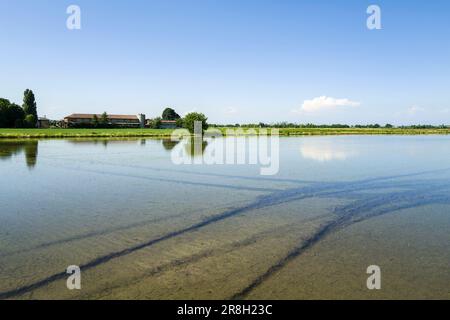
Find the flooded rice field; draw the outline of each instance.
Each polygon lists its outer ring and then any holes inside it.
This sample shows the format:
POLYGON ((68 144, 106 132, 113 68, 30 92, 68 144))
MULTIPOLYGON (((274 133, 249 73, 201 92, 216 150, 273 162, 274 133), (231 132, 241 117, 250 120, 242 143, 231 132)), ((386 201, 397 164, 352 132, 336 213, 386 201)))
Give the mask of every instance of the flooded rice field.
MULTIPOLYGON (((450 299, 450 136, 332 136, 328 137, 284 137, 279 142, 279 173, 262 177, 259 165, 238 165, 174 164, 170 156, 177 144, 168 140, 134 139, 0 140, 0 299, 417 299, 450 299), (81 267, 81 290, 68 290, 66 268, 72 265, 81 267), (372 265, 380 266, 381 274, 381 290, 369 290, 367 286, 367 268, 372 265)), ((205 143, 203 153, 210 147, 205 143)))

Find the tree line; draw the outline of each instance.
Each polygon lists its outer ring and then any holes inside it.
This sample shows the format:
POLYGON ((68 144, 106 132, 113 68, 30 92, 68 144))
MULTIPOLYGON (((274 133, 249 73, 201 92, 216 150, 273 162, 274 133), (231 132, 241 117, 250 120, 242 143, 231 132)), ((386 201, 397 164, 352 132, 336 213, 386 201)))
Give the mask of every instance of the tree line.
POLYGON ((0 98, 0 128, 36 128, 38 119, 37 110, 37 106, 34 94, 32 90, 26 89, 24 93, 23 104, 20 106, 14 103, 11 103, 8 99, 0 98))
MULTIPOLYGON (((215 127, 230 127, 253 128, 324 128, 366 128, 370 129, 383 128, 389 129, 391 128, 414 129, 449 129, 450 125, 421 125, 395 126, 391 124, 380 125, 380 124, 353 125, 341 124, 321 124, 321 125, 310 123, 303 124, 299 123, 285 122, 272 123, 270 124, 261 122, 257 123, 237 124, 214 124, 208 125, 207 118, 203 113, 192 112, 188 114, 183 118, 172 108, 166 108, 160 117, 149 119, 148 123, 148 127, 156 129, 160 129, 163 121, 175 121, 178 128, 185 128, 192 132, 195 121, 201 121, 203 125, 203 130, 207 130, 208 126, 215 127)), ((31 89, 25 89, 22 107, 8 100, 0 97, 0 128, 33 128, 37 127, 38 119, 36 97, 31 89)), ((99 117, 95 114, 91 123, 78 125, 81 127, 108 128, 115 127, 109 121, 107 113, 105 112, 99 117)))
POLYGON ((391 124, 380 125, 380 124, 353 125, 341 124, 320 124, 305 123, 307 124, 284 122, 272 123, 270 124, 261 122, 259 123, 237 124, 211 124, 210 127, 230 127, 253 128, 315 128, 319 129, 334 128, 334 129, 341 128, 343 129, 348 128, 363 128, 372 129, 383 128, 388 129, 392 128, 413 129, 445 129, 450 128, 450 125, 419 125, 409 125, 395 126, 391 124))

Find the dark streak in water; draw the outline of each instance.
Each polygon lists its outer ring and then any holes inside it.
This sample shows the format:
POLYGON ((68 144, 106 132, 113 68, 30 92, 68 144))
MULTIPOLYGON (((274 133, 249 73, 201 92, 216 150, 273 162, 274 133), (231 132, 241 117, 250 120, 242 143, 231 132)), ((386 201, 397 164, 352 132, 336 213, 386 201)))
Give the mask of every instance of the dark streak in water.
POLYGON ((198 182, 194 182, 182 180, 162 178, 144 176, 142 175, 134 175, 126 173, 111 172, 95 170, 84 169, 78 168, 74 168, 59 166, 66 170, 74 170, 78 172, 84 172, 105 175, 110 176, 114 176, 139 179, 144 180, 173 183, 185 185, 199 186, 221 188, 239 190, 253 191, 262 192, 274 192, 280 190, 273 188, 266 188, 252 187, 240 186, 225 184, 210 183, 198 182))
MULTIPOLYGON (((136 251, 180 235, 189 232, 193 231, 208 225, 235 215, 249 209, 248 207, 244 207, 227 211, 221 214, 193 225, 189 227, 168 233, 160 237, 129 248, 108 254, 97 258, 85 264, 80 266, 81 271, 85 271, 114 259, 124 256, 136 251)), ((64 278, 67 274, 64 272, 55 274, 42 280, 29 285, 5 292, 0 292, 0 299, 7 299, 37 289, 57 280, 64 278)))
MULTIPOLYGON (((242 207, 229 210, 215 216, 209 218, 185 228, 168 233, 162 236, 128 248, 99 257, 79 267, 84 271, 88 270, 111 260, 127 255, 136 251, 189 232, 195 231, 201 228, 237 215, 251 210, 258 209, 292 201, 315 197, 361 190, 364 184, 374 181, 383 181, 383 177, 345 184, 341 183, 333 183, 310 187, 300 188, 295 188, 276 192, 267 196, 261 196, 254 202, 242 207), (338 186, 342 188, 338 191, 328 191, 338 186)), ((295 249, 286 257, 270 268, 266 273, 259 277, 248 287, 239 293, 233 296, 233 298, 243 297, 291 260, 299 255, 305 250, 336 229, 336 227, 343 226, 347 219, 353 215, 344 215, 332 222, 320 228, 317 233, 307 240, 299 247, 295 249)), ((37 282, 8 291, 0 292, 0 299, 6 299, 23 294, 42 287, 68 276, 64 271, 50 276, 37 282)), ((401 177, 419 175, 419 173, 411 175, 404 175, 401 177)), ((385 179, 393 179, 393 177, 388 177, 385 179)), ((96 170, 92 173, 99 173, 96 170)))
POLYGON ((176 218, 183 217, 186 213, 180 213, 182 214, 171 215, 152 219, 141 221, 127 225, 104 229, 99 231, 94 231, 76 235, 69 237, 57 240, 45 242, 38 244, 34 246, 23 249, 0 254, 0 258, 8 257, 13 255, 26 253, 31 251, 36 250, 47 248, 55 245, 59 245, 69 243, 74 241, 83 240, 88 238, 100 236, 109 234, 113 232, 122 231, 130 229, 160 222, 176 218))
MULTIPOLYGON (((176 169, 167 169, 147 166, 135 165, 131 165, 117 164, 100 161, 95 161, 95 162, 88 160, 71 159, 63 158, 65 160, 71 160, 75 162, 82 162, 90 164, 101 165, 124 168, 130 168, 142 170, 150 170, 158 172, 178 173, 192 175, 202 176, 244 180, 257 181, 280 182, 285 182, 297 184, 304 184, 306 183, 311 184, 320 183, 316 181, 282 178, 270 178, 262 176, 255 177, 253 176, 248 176, 234 175, 214 173, 204 172, 198 172, 186 170, 176 169)), ((45 158, 52 160, 57 160, 53 157, 47 157, 45 158)))
MULTIPOLYGON (((255 208, 258 208, 258 202, 246 206, 226 211, 221 214, 217 215, 186 228, 168 233, 160 237, 129 248, 108 254, 97 258, 83 265, 80 265, 80 270, 85 271, 114 259, 127 255, 136 251, 153 245, 188 232, 194 231, 211 224, 225 219, 255 208)), ((4 292, 0 292, 0 299, 6 299, 26 293, 49 284, 54 281, 62 279, 68 275, 64 272, 55 274, 37 282, 12 290, 4 292)))
POLYGON ((239 292, 233 295, 230 299, 235 300, 245 299, 252 291, 279 271, 287 264, 291 261, 297 258, 308 249, 312 247, 324 238, 332 233, 356 223, 378 216, 400 210, 422 206, 429 204, 440 203, 450 204, 450 192, 449 194, 450 183, 446 182, 443 188, 436 193, 436 186, 431 186, 420 188, 414 192, 409 192, 392 193, 385 195, 379 195, 374 197, 370 200, 361 200, 356 203, 335 209, 334 212, 337 216, 336 219, 321 226, 314 234, 292 250, 284 257, 272 266, 265 272, 257 277, 253 282, 239 292))
MULTIPOLYGON (((8 257, 13 255, 26 253, 35 250, 44 249, 55 245, 59 245, 89 238, 105 235, 113 232, 122 231, 151 224, 152 224, 170 219, 181 217, 186 215, 186 211, 180 214, 151 219, 113 228, 104 229, 99 231, 95 231, 76 235, 69 237, 52 241, 41 243, 29 248, 8 252, 4 253, 0 253, 0 258, 8 257)), ((365 194, 351 193, 339 191, 332 194, 333 197, 341 197, 347 199, 363 199, 367 201, 369 195, 365 194)), ((358 189, 358 191, 362 191, 366 189, 383 189, 387 187, 384 185, 379 185, 369 184, 358 189)), ((410 187, 410 183, 396 183, 395 188, 410 187)), ((330 196, 330 194, 317 194, 316 197, 321 197, 330 196)))
MULTIPOLYGON (((228 253, 238 249, 246 247, 254 244, 262 238, 275 231, 279 231, 280 227, 270 229, 260 232, 241 240, 235 241, 213 249, 207 249, 183 258, 176 259, 155 267, 149 271, 131 280, 127 280, 127 286, 143 281, 143 278, 154 276, 171 270, 174 268, 179 267, 200 261, 200 260, 208 258, 215 255, 228 253)), ((313 221, 322 219, 330 214, 326 214, 302 220, 301 223, 308 223, 313 221)), ((108 292, 114 289, 122 287, 121 285, 115 285, 117 286, 100 289, 99 291, 101 295, 105 295, 105 292, 108 292)), ((291 223, 280 228, 287 229, 292 227, 291 223)), ((97 293, 90 293, 89 296, 95 296, 97 293)))

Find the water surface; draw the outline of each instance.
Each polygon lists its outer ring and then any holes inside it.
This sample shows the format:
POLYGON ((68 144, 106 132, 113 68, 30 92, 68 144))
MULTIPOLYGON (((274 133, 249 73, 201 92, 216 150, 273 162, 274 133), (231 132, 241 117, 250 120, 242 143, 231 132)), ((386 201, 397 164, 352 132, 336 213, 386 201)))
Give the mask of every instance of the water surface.
MULTIPOLYGON (((261 176, 258 165, 173 165, 170 155, 176 143, 167 140, 139 139, 0 140, 0 298, 25 299, 226 299, 293 299, 450 298, 450 137, 444 136, 335 136, 319 137, 280 138, 280 172, 273 176, 261 176), (82 266, 82 290, 69 291, 66 287, 65 269, 70 265, 82 266), (382 269, 382 290, 367 290, 366 267, 377 264, 382 269)), ((205 142, 203 152, 211 147, 205 142)))

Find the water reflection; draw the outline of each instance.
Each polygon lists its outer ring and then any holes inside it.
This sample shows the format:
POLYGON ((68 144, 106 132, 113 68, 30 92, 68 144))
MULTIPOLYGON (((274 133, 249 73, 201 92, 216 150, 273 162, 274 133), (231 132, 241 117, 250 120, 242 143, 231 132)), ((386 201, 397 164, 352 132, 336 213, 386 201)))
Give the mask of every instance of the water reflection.
POLYGON ((29 168, 35 167, 37 161, 38 149, 38 140, 23 140, 25 141, 17 140, 4 140, 0 142, 0 159, 4 160, 5 159, 9 159, 13 156, 19 155, 23 152, 25 156, 26 163, 29 168))
POLYGON ((189 155, 192 157, 199 157, 203 156, 205 150, 208 144, 208 142, 201 137, 191 137, 186 139, 185 138, 185 142, 184 146, 187 153, 189 155))
MULTIPOLYGON (((25 156, 26 163, 29 168, 32 168, 36 165, 38 153, 38 140, 0 140, 0 160, 6 160, 23 153, 25 156)), ((200 137, 196 138, 191 137, 189 138, 185 137, 180 141, 173 141, 169 139, 161 139, 161 145, 165 151, 172 151, 178 144, 181 149, 181 153, 185 154, 188 158, 202 157, 208 144, 209 143, 200 137)), ((106 147, 111 146, 138 145, 145 147, 147 143, 147 139, 139 139, 133 138, 129 139, 123 138, 100 138, 88 139, 84 138, 76 139, 77 138, 64 140, 69 144, 82 147, 87 145, 100 146, 106 147)))
POLYGON ((162 139, 162 146, 163 146, 165 150, 170 151, 180 142, 178 141, 173 141, 169 139, 162 139))
POLYGON ((91 139, 81 138, 79 139, 70 139, 66 140, 71 144, 78 145, 104 145, 102 146, 106 147, 109 145, 137 145, 135 144, 145 145, 146 143, 146 139, 138 139, 134 138, 130 139, 124 138, 97 138, 91 139))
POLYGON ((300 151, 303 158, 314 160, 320 162, 326 162, 338 160, 339 161, 343 161, 358 155, 357 151, 351 148, 348 144, 330 143, 326 141, 310 140, 304 140, 300 147, 300 151))
MULTIPOLYGON (((181 143, 181 145, 187 154, 192 157, 202 156, 208 144, 208 142, 202 139, 202 137, 185 137, 179 141, 168 139, 160 139, 161 145, 166 151, 172 151, 177 145, 181 143), (196 146, 202 146, 197 148, 196 146)), ((142 146, 145 146, 147 142, 147 139, 140 139, 132 138, 128 139, 124 138, 100 138, 90 139, 83 138, 79 139, 68 139, 67 141, 72 144, 79 145, 102 145, 106 147, 109 145, 123 145, 130 144, 128 145, 138 144, 142 146)))
POLYGON ((178 141, 167 140, 163 140, 162 144, 166 150, 171 151, 175 157, 177 157, 180 159, 184 159, 188 164, 190 159, 199 158, 203 157, 205 150, 208 145, 208 141, 205 140, 201 137, 185 137, 178 141))
POLYGON ((282 138, 280 144, 283 169, 277 177, 262 178, 248 167, 228 166, 177 168, 171 163, 169 154, 180 150, 192 156, 199 153, 206 158, 216 144, 211 139, 208 146, 203 140, 161 141, 157 139, 136 139, 104 146, 104 139, 78 140, 41 140, 40 164, 31 175, 17 173, 24 166, 22 158, 36 141, 13 141, 8 146, 0 140, 0 158, 14 160, 0 164, 0 179, 14 183, 0 185, 0 298, 66 299, 123 298, 137 299, 236 298, 328 298, 330 293, 345 298, 365 298, 364 290, 353 290, 366 282, 356 274, 364 274, 368 261, 375 261, 395 274, 403 275, 406 264, 409 278, 392 277, 394 291, 381 290, 379 298, 411 298, 412 291, 416 297, 448 298, 448 263, 448 215, 450 203, 450 171, 443 160, 450 156, 449 137, 423 138, 400 138, 392 136, 371 138, 282 138), (94 279, 81 293, 67 290, 65 267, 74 263, 80 265, 86 279, 94 279), (439 275, 443 280, 426 284, 430 276, 439 275), (304 284, 317 282, 313 289, 303 291, 304 284), (411 156, 409 151, 413 148, 427 151, 411 156), (347 160, 344 164, 318 161, 347 160), (329 293, 335 282, 343 286, 329 293), (406 158, 411 165, 404 170, 406 158), (336 272, 336 265, 344 266, 336 272), (71 183, 58 183, 62 179, 71 183))

